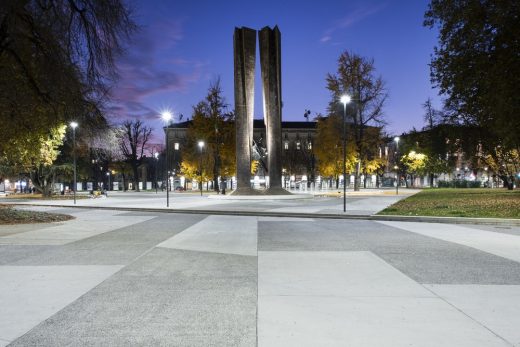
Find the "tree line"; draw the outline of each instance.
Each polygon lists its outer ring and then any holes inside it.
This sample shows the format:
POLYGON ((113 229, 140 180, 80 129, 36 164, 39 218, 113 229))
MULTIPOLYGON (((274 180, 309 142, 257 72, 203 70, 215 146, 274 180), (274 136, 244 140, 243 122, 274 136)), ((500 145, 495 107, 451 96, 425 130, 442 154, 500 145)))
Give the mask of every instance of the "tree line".
MULTIPOLYGON (((439 30, 439 41, 431 60, 431 79, 445 100, 441 110, 434 109, 429 99, 424 103, 425 128, 402 135, 398 156, 392 164, 380 151, 393 140, 385 131, 384 107, 389 95, 385 83, 376 70, 374 60, 346 50, 339 56, 337 70, 326 75, 325 84, 331 95, 326 114, 316 114, 317 130, 315 143, 298 149, 291 147, 283 152, 286 174, 309 171, 313 181, 315 172, 338 183, 343 170, 342 144, 343 112, 346 112, 347 159, 345 170, 355 176, 354 189, 359 190, 362 185, 361 178, 390 171, 396 166, 399 173, 405 176, 429 175, 432 183, 435 175, 453 170, 455 153, 464 152, 471 161, 472 169, 485 167, 512 189, 520 169, 520 116, 520 99, 515 88, 519 83, 520 27, 517 16, 520 5, 517 1, 467 0, 431 0, 425 15, 424 26, 439 30), (352 100, 344 109, 339 97, 349 94, 352 100)), ((42 2, 27 0, 0 2, 0 134, 0 179, 26 173, 41 193, 49 194, 57 177, 71 177, 72 131, 67 126, 73 119, 82 125, 77 130, 77 150, 80 177, 99 177, 107 170, 120 172, 124 181, 132 180, 138 190, 138 170, 150 153, 152 129, 139 120, 129 120, 115 127, 111 126, 105 107, 110 98, 110 89, 117 77, 114 61, 137 29, 130 10, 119 0, 104 1, 96 0, 42 2)), ((188 178, 212 182, 216 190, 221 180, 235 173, 235 143, 234 114, 225 100, 219 79, 210 84, 207 95, 193 107, 192 120, 178 166, 171 170, 188 178), (197 146, 202 139, 205 147, 197 146)), ((252 175, 263 166, 260 156, 253 161, 252 175)), ((304 117, 308 120, 311 112, 305 109, 304 117)))

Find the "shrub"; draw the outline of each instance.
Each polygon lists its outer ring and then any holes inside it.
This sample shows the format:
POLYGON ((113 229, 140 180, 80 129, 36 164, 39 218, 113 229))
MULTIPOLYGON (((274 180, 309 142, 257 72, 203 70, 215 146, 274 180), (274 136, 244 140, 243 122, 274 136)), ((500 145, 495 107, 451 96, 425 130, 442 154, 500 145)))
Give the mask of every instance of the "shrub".
POLYGON ((439 181, 438 183, 438 187, 441 188, 480 188, 481 186, 481 182, 476 180, 477 181, 459 180, 453 180, 451 181, 439 181))

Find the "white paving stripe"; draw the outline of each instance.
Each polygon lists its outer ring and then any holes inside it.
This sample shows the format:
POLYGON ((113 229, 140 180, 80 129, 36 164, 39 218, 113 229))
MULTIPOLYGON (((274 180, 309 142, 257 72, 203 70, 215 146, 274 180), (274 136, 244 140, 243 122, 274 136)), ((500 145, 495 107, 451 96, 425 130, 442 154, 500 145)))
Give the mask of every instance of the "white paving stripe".
POLYGON ((489 253, 515 261, 520 262, 520 236, 494 232, 471 228, 471 227, 439 223, 398 222, 384 221, 380 221, 379 223, 404 230, 470 247, 489 253))
POLYGON ((55 314, 122 268, 122 266, 0 266, 0 345, 5 341, 4 345, 22 335, 41 322, 55 314))
POLYGON ((210 216, 186 229, 180 233, 161 243, 157 247, 219 253, 253 256, 257 256, 257 217, 239 216, 210 216))
POLYGON ((503 337, 515 346, 520 346, 520 285, 424 285, 429 289, 471 317, 499 335, 503 337))
POLYGON ((0 244, 17 245, 62 245, 87 238, 149 220, 155 218, 154 216, 134 216, 128 215, 122 216, 118 216, 122 212, 102 210, 92 210, 87 212, 69 213, 77 218, 76 219, 49 226, 43 223, 40 229, 8 235, 0 237, 0 244))
POLYGON ((370 252, 258 252, 258 275, 259 279, 258 308, 258 346, 265 346, 463 346, 509 346, 506 342, 422 286, 412 280, 370 252))

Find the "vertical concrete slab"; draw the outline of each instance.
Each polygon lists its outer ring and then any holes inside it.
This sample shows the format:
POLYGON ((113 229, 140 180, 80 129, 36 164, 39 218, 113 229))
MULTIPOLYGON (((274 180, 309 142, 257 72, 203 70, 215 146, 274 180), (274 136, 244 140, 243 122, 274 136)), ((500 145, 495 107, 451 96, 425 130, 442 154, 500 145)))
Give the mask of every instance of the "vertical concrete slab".
POLYGON ((256 56, 256 30, 244 27, 240 28, 235 28, 234 35, 234 79, 235 101, 236 150, 237 174, 237 194, 243 190, 246 192, 252 190, 250 186, 251 168, 251 150, 253 137, 254 87, 254 83, 256 56))
POLYGON ((269 186, 267 194, 280 194, 285 192, 282 188, 282 134, 281 130, 282 110, 281 81, 281 35, 277 25, 273 29, 265 27, 259 31, 260 60, 263 88, 263 97, 264 119, 266 127, 266 133, 268 160, 269 186))

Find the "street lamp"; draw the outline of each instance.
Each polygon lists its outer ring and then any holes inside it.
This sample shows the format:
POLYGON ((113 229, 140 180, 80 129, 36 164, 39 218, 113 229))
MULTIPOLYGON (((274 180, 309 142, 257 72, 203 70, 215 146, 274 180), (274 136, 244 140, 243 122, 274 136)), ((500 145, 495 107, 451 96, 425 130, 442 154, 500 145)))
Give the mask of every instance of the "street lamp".
POLYGON ((166 162, 165 160, 166 168, 166 178, 167 186, 166 184, 167 198, 167 207, 169 207, 169 154, 169 142, 168 137, 169 131, 169 127, 172 116, 171 112, 167 111, 162 112, 162 117, 166 124, 166 134, 165 138, 166 144, 166 162))
POLYGON ((107 171, 106 175, 108 178, 108 187, 107 192, 111 190, 111 182, 110 171, 107 171))
POLYGON ((76 128, 78 125, 78 123, 74 121, 73 120, 70 124, 71 128, 72 126, 73 134, 73 164, 74 180, 73 178, 74 183, 73 192, 74 200, 74 204, 76 204, 76 197, 77 181, 76 162, 76 157, 75 132, 76 128))
POLYGON ((157 152, 154 153, 155 163, 155 181, 156 195, 158 192, 158 188, 157 186, 158 182, 157 175, 158 161, 159 153, 157 152))
POLYGON ((199 141, 198 144, 200 152, 200 163, 199 167, 200 179, 200 191, 202 197, 202 151, 205 144, 204 141, 199 141))
POLYGON ((400 136, 399 138, 398 136, 394 138, 394 140, 396 144, 396 156, 395 160, 396 166, 395 164, 396 172, 396 195, 398 195, 399 184, 400 182, 400 177, 398 164, 399 156, 399 146, 400 136))
POLYGON ((342 129, 343 151, 343 211, 346 212, 346 105, 351 102, 351 97, 348 95, 343 95, 340 99, 341 103, 343 103, 343 110, 342 129))

